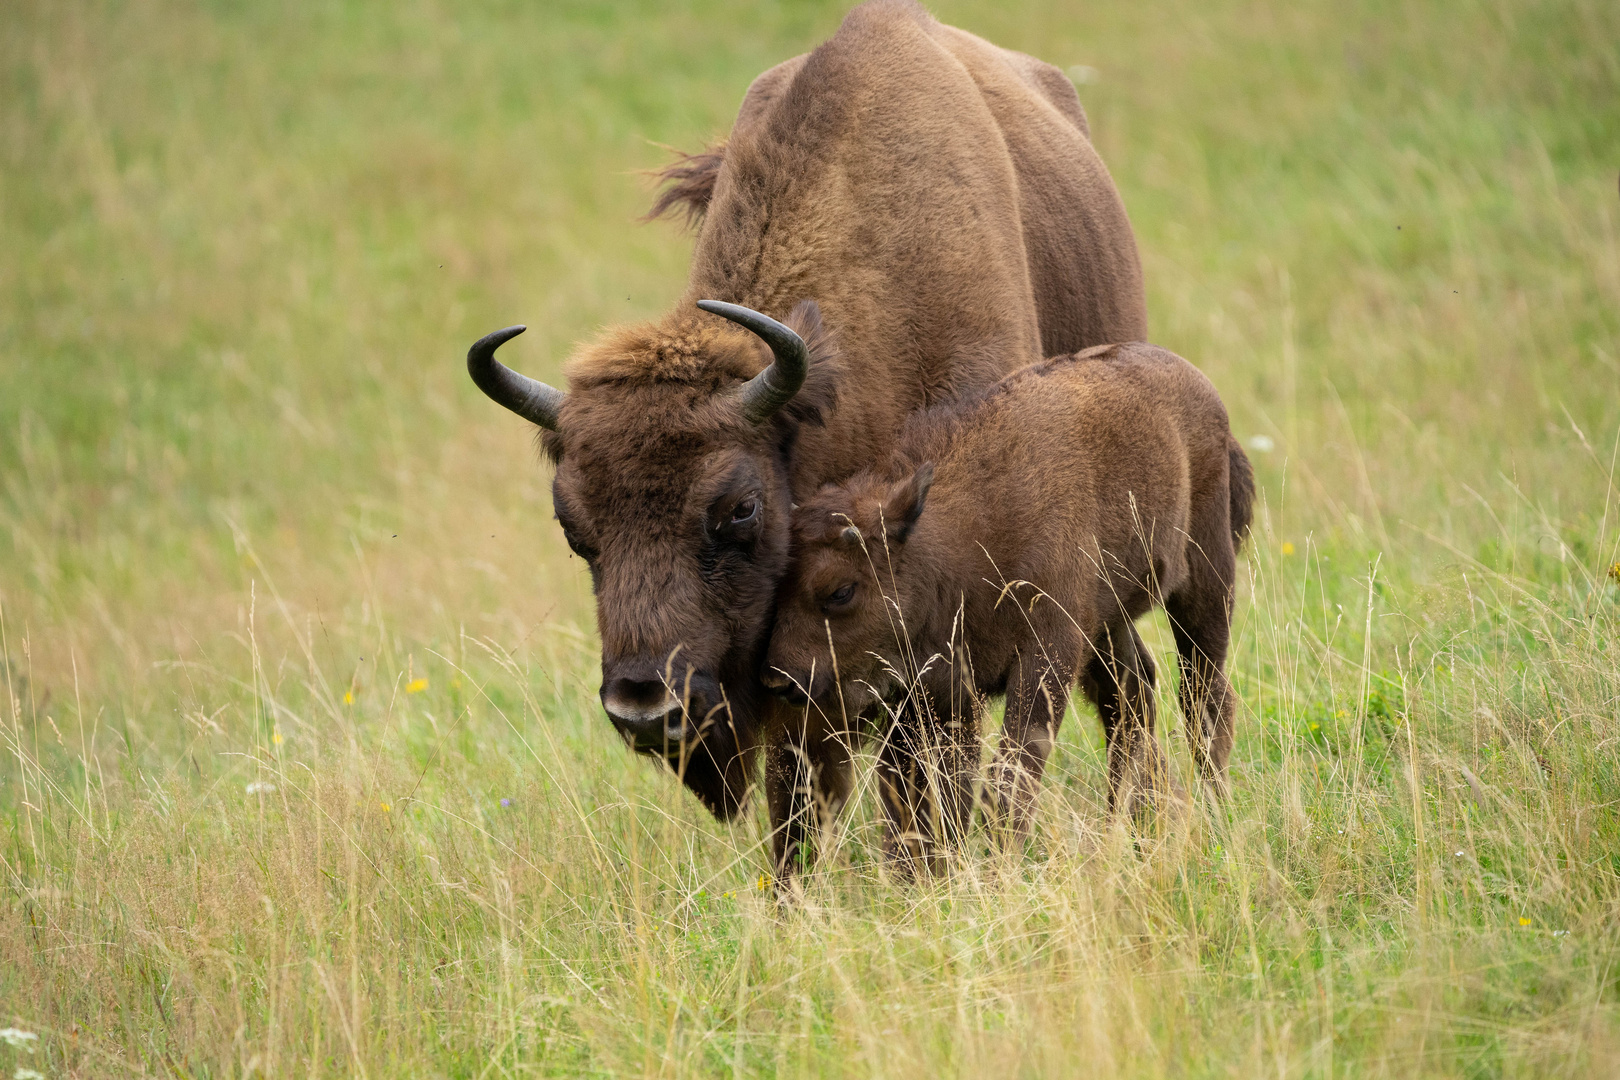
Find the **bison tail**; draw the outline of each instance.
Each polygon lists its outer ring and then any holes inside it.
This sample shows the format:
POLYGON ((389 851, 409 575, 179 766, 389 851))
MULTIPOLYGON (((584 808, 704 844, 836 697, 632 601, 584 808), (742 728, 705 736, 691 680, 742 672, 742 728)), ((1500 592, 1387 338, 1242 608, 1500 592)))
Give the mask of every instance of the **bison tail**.
POLYGON ((684 212, 686 224, 692 227, 704 216, 712 197, 718 173, 724 157, 725 143, 720 142, 696 154, 677 153, 677 159, 663 168, 651 172, 662 189, 644 220, 652 220, 671 212, 684 212))
POLYGON ((1230 522, 1235 549, 1239 549, 1251 526, 1255 488, 1254 474, 1251 462, 1238 442, 1229 434, 1228 438, 1230 522))

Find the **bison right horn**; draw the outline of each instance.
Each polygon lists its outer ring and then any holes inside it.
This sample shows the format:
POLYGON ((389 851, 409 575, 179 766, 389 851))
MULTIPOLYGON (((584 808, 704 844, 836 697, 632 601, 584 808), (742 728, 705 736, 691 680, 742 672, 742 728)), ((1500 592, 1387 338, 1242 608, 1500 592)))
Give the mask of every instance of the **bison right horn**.
POLYGON ((532 422, 553 431, 557 430, 559 412, 567 396, 565 392, 511 370, 494 358, 497 347, 526 330, 525 325, 517 325, 491 333, 480 339, 469 350, 467 361, 468 371, 475 384, 491 399, 532 422))
POLYGON ((809 365, 808 349, 802 338, 786 325, 747 307, 715 300, 698 300, 697 305, 700 309, 727 319, 751 331, 769 346, 775 358, 772 364, 739 389, 742 414, 753 423, 761 423, 770 417, 797 393, 807 376, 809 365))

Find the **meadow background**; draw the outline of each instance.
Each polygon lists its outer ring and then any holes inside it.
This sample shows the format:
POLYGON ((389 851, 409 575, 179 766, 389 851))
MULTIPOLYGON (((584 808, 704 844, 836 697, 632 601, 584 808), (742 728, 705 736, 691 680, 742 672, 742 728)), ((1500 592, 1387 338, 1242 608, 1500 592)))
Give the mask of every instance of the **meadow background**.
MULTIPOLYGON (((1069 714, 1029 852, 993 857, 981 843, 940 880, 903 887, 881 871, 870 792, 833 838, 797 909, 779 910, 764 883, 763 809, 721 828, 665 774, 624 752, 599 710, 589 579, 561 542, 531 431, 471 387, 461 358, 480 333, 523 320, 510 362, 554 380, 570 346, 604 324, 661 313, 680 291, 691 238, 673 223, 637 224, 651 197, 642 171, 724 132, 751 77, 833 32, 843 5, 805 2, 308 3, 12 0, 0 36, 0 433, 0 1024, 3 1075, 732 1076, 1613 1076, 1620 1062, 1620 557, 1620 6, 1601 0, 937 2, 941 18, 1069 69, 1138 232, 1154 340, 1195 360, 1219 386, 1257 465, 1264 501, 1243 569, 1233 676, 1242 700, 1233 799, 1136 838, 1106 820, 1099 730, 1084 704, 1069 714)), ((1166 743, 1185 765, 1163 623, 1157 623, 1166 743)))

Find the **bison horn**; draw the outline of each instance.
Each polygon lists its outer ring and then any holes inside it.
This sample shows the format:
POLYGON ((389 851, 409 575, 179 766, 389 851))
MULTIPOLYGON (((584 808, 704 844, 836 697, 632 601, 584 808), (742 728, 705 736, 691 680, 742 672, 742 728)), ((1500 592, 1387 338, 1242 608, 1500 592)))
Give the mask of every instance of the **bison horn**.
POLYGON ((526 326, 517 325, 494 332, 478 340, 469 351, 467 359, 468 372, 477 386, 494 401, 536 424, 554 431, 558 428, 559 411, 567 397, 565 392, 511 370, 494 358, 497 347, 526 330, 526 326))
POLYGON ((715 300, 699 300, 696 305, 701 309, 729 320, 751 331, 769 346, 775 358, 773 363, 743 386, 739 393, 743 416, 755 423, 762 423, 797 394, 807 375, 809 364, 808 348, 802 338, 790 328, 777 321, 747 307, 715 300))

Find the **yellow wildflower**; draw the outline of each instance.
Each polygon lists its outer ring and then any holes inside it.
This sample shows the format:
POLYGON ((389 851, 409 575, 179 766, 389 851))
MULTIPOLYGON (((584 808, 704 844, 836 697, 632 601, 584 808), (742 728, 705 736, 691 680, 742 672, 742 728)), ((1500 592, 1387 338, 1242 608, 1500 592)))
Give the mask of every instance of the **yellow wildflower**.
POLYGON ((428 688, 428 681, 425 677, 414 679, 407 683, 405 689, 408 694, 415 694, 423 691, 428 688))
POLYGON ((354 694, 352 690, 344 693, 343 702, 346 705, 352 705, 354 702, 354 694))
POLYGON ((1616 562, 1607 570, 1607 576, 1618 584, 1620 584, 1620 562, 1616 562))
POLYGON ((1290 542, 1285 541, 1281 546, 1281 553, 1285 556, 1294 555, 1295 549, 1294 545, 1290 542))
POLYGON ((385 812, 391 812, 391 805, 385 801, 380 803, 381 809, 385 812))
POLYGON ((772 885, 773 881, 772 876, 767 873, 761 873, 757 881, 756 887, 758 891, 764 891, 772 885))
POLYGON ((1522 927, 1527 927, 1531 925, 1532 920, 1527 917, 1519 917, 1519 925, 1522 927))
POLYGON ((273 745, 279 745, 284 741, 283 736, 278 730, 274 730, 271 737, 273 745))

